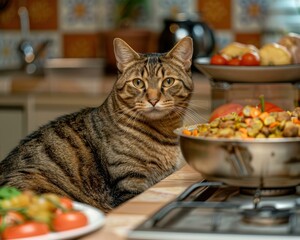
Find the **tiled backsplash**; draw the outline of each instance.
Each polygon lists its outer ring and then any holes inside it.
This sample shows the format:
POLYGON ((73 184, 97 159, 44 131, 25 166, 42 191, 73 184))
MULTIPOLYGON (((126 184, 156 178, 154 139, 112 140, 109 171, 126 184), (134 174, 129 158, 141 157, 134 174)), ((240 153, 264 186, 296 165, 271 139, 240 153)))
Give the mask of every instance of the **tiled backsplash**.
MULTIPOLYGON (((11 0, 9 6, 4 11, 0 11, 0 69, 12 68, 20 64, 17 48, 22 37, 18 10, 22 5, 28 9, 30 21, 30 40, 36 45, 49 38, 52 42, 47 53, 49 57, 75 57, 91 58, 104 56, 103 37, 102 33, 113 26, 113 11, 114 1, 108 0, 11 0)), ((299 14, 294 6, 299 6, 299 0, 270 1, 266 0, 148 0, 147 10, 137 25, 144 28, 148 28, 158 35, 162 29, 162 20, 169 15, 171 10, 174 6, 182 12, 200 12, 203 19, 214 29, 217 40, 217 49, 233 41, 237 41, 254 44, 258 46, 267 40, 272 40, 273 35, 287 31, 300 31, 299 14), (276 19, 280 19, 280 16, 285 16, 284 21, 280 20, 276 25, 276 19), (282 10, 287 8, 287 12, 282 10), (286 5, 282 6, 283 1, 286 5)))

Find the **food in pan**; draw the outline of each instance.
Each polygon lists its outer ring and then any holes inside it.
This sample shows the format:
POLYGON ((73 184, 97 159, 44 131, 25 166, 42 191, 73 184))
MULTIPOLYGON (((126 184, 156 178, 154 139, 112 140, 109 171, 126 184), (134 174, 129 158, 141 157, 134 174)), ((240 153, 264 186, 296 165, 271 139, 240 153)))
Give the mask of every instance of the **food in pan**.
POLYGON ((294 137, 300 137, 300 107, 295 108, 293 111, 267 112, 257 107, 248 105, 244 107, 240 113, 233 112, 216 118, 209 123, 205 124, 201 124, 191 127, 187 127, 183 129, 182 134, 200 137, 227 138, 249 139, 260 138, 271 138, 294 137))
MULTIPOLYGON (((211 114, 209 120, 210 123, 212 121, 216 118, 221 117, 233 112, 237 113, 238 115, 242 113, 243 107, 241 104, 235 103, 226 103, 216 108, 211 114)), ((270 102, 267 102, 262 99, 263 103, 263 111, 268 112, 280 112, 284 111, 283 109, 276 105, 270 102)), ((260 109, 262 109, 262 103, 259 103, 257 107, 260 109)))

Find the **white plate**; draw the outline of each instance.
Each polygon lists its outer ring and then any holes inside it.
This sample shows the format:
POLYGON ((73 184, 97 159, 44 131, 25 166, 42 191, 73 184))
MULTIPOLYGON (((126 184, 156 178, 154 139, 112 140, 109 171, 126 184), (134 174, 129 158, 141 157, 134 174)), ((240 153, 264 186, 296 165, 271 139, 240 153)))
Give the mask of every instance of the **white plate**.
POLYGON ((199 58, 194 61, 194 65, 204 74, 209 78, 215 81, 235 82, 246 83, 269 83, 292 82, 296 82, 300 81, 300 64, 281 65, 273 66, 231 66, 213 65, 209 64, 209 58, 199 58))
POLYGON ((81 211, 87 216, 88 220, 88 225, 87 225, 83 227, 61 232, 54 232, 44 235, 40 235, 35 237, 25 238, 19 239, 22 240, 56 240, 73 239, 92 232, 98 229, 104 225, 104 221, 105 217, 103 213, 99 210, 98 209, 88 205, 82 203, 74 202, 74 208, 81 211))

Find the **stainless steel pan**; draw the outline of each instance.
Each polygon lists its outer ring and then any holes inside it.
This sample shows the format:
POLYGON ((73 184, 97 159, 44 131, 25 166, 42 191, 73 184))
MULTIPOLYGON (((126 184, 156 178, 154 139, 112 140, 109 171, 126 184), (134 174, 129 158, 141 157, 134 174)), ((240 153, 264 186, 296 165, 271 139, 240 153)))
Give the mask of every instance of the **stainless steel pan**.
POLYGON ((230 139, 223 139, 187 136, 182 134, 182 127, 174 131, 180 138, 180 146, 184 157, 188 164, 200 173, 208 180, 215 181, 221 181, 230 185, 246 187, 283 187, 292 186, 300 184, 300 138, 252 139, 254 140, 230 139))

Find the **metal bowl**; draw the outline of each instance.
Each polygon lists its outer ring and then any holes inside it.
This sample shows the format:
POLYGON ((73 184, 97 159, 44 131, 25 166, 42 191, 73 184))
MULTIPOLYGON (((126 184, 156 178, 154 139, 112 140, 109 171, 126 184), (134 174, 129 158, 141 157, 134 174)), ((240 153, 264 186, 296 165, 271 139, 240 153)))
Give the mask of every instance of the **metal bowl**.
POLYGON ((229 185, 245 187, 258 187, 269 188, 295 186, 300 184, 300 138, 253 139, 246 140, 240 139, 209 138, 203 137, 195 137, 182 134, 183 127, 175 130, 175 134, 179 135, 181 151, 187 163, 200 173, 206 179, 212 181, 220 181, 229 185))

